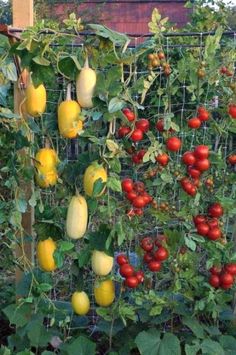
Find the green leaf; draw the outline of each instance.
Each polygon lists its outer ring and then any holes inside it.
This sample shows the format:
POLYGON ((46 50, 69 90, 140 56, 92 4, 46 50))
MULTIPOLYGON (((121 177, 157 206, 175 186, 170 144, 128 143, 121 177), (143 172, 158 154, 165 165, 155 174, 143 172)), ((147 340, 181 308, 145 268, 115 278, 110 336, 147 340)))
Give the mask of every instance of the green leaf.
POLYGON ((170 333, 165 333, 163 338, 160 344, 158 355, 181 355, 180 341, 179 340, 174 334, 170 333))
POLYGON ((109 113, 113 113, 119 111, 123 108, 124 108, 126 104, 125 101, 121 100, 116 97, 111 99, 108 105, 108 109, 109 113))
POLYGON ((58 243, 58 247, 61 252, 69 251, 69 250, 73 249, 74 245, 72 242, 66 241, 61 241, 58 243))
POLYGON ((58 69, 61 74, 69 79, 70 79, 74 80, 76 76, 77 72, 81 70, 81 66, 76 56, 70 55, 72 56, 68 56, 60 57, 58 60, 58 69))
POLYGON ((29 320, 29 316, 31 312, 31 306, 28 304, 24 304, 20 306, 18 306, 14 304, 12 304, 3 309, 3 313, 6 315, 9 320, 10 324, 13 324, 17 326, 15 327, 22 327, 27 324, 29 320))
POLYGON ((200 349, 200 343, 195 341, 195 344, 193 345, 186 344, 185 347, 185 351, 186 355, 197 355, 200 349))
POLYGON ((208 355, 225 355, 224 349, 223 349, 219 343, 210 339, 206 339, 202 342, 201 347, 202 353, 208 355))
POLYGON ((1 70, 3 74, 6 78, 7 79, 10 81, 17 81, 17 73, 15 65, 12 61, 11 63, 1 66, 1 70))
POLYGON ((118 32, 111 30, 105 26, 97 24, 89 24, 88 26, 97 33, 96 34, 96 35, 104 38, 109 38, 113 43, 118 44, 124 44, 131 39, 124 34, 122 34, 118 32))
POLYGON ((105 185, 106 185, 100 177, 98 180, 96 180, 93 186, 93 191, 92 196, 95 197, 99 195, 103 190, 105 185))
POLYGON ((53 255, 55 262, 58 268, 61 268, 63 266, 64 258, 64 254, 58 250, 56 250, 53 255))
POLYGON ((22 212, 20 213, 25 213, 27 209, 27 201, 23 199, 16 199, 16 207, 17 211, 22 212))
POLYGON ((49 61, 45 58, 39 55, 39 56, 34 57, 32 60, 36 63, 43 66, 48 66, 50 65, 50 61, 49 61))
POLYGON ((138 334, 135 339, 135 344, 136 344, 141 355, 158 355, 158 353, 161 341, 160 336, 160 332, 155 329, 152 328, 147 331, 143 331, 138 334))
POLYGON ((41 292, 47 292, 51 290, 52 289, 52 285, 51 285, 47 283, 42 283, 38 285, 37 284, 37 289, 41 292))
POLYGON ((195 251, 197 246, 197 244, 189 237, 185 236, 184 239, 185 240, 185 244, 190 250, 195 251))
POLYGON ((43 320, 38 319, 32 320, 34 321, 29 322, 26 328, 27 330, 27 334, 30 341, 31 346, 40 347, 46 346, 50 340, 52 335, 50 332, 48 332, 43 323, 43 320))
POLYGON ((95 355, 96 348, 96 344, 87 338, 83 336, 79 336, 78 338, 74 340, 71 344, 67 344, 63 345, 62 349, 66 351, 64 352, 68 355, 95 355))
POLYGON ((118 178, 111 176, 108 178, 107 185, 111 190, 118 192, 121 192, 122 190, 121 186, 121 182, 118 178))
POLYGON ((235 353, 236 347, 236 340, 233 336, 227 335, 222 335, 221 337, 220 335, 219 341, 225 352, 225 355, 233 355, 235 353))
POLYGON ((194 318, 183 318, 183 324, 187 326, 187 327, 191 329, 191 330, 197 338, 202 339, 206 338, 205 337, 204 330, 200 323, 194 318))

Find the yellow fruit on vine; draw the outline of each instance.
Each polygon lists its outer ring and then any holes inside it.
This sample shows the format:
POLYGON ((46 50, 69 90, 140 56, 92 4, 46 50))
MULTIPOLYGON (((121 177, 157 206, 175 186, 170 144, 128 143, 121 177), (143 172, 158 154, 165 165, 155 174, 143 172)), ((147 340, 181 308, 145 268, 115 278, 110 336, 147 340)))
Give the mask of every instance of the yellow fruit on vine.
POLYGON ((113 266, 114 258, 108 255, 104 252, 102 251, 94 250, 92 254, 91 262, 92 264, 92 269, 95 274, 99 276, 104 276, 108 275, 111 271, 113 266))
POLYGON ((87 57, 84 66, 81 70, 76 80, 76 90, 77 100, 79 104, 82 108, 91 108, 93 105, 92 99, 96 83, 96 72, 92 69, 89 66, 88 62, 88 58, 87 57))
POLYGON ((103 183, 107 182, 107 173, 103 166, 97 163, 99 162, 95 161, 90 165, 87 168, 84 175, 83 182, 84 190, 86 194, 86 195, 90 196, 97 197, 101 196, 104 192, 105 190, 105 186, 104 189, 98 194, 97 194, 93 195, 94 183, 100 179, 103 183))
POLYGON ((35 158, 35 162, 34 164, 37 169, 40 173, 47 173, 55 169, 59 161, 57 154, 55 150, 50 148, 41 148, 36 154, 35 158))
POLYGON ((46 94, 46 90, 43 84, 42 84, 37 87, 36 88, 33 84, 29 84, 26 89, 26 110, 29 115, 33 117, 36 117, 41 115, 45 112, 46 106, 47 95, 46 94))
POLYGON ((58 174, 57 174, 56 170, 53 170, 46 173, 36 173, 35 177, 36 183, 37 183, 39 187, 43 188, 47 188, 50 186, 55 186, 57 182, 58 178, 58 174))
POLYGON ((95 284, 94 288, 94 292, 95 300, 98 305, 102 307, 106 307, 110 306, 113 302, 115 298, 115 286, 113 281, 109 279, 109 280, 102 281, 97 284, 95 284))
POLYGON ((71 304, 73 309, 75 313, 82 316, 87 314, 90 308, 90 302, 87 294, 83 291, 79 292, 80 291, 77 291, 73 293, 71 300, 71 304))
POLYGON ((56 249, 56 243, 50 238, 47 239, 42 241, 38 242, 36 249, 37 259, 40 267, 43 271, 50 272, 55 270, 56 268, 56 264, 53 255, 56 249))
POLYGON ((88 209, 86 200, 82 195, 78 194, 75 196, 73 196, 69 204, 66 221, 66 231, 68 236, 72 239, 79 239, 83 237, 85 233, 87 228, 88 216, 88 209))
POLYGON ((82 129, 83 127, 83 123, 81 119, 80 118, 80 114, 81 110, 79 105, 77 101, 71 99, 71 86, 72 85, 68 84, 67 91, 67 96, 65 101, 61 102, 58 108, 58 124, 60 135, 65 138, 75 138, 82 129))

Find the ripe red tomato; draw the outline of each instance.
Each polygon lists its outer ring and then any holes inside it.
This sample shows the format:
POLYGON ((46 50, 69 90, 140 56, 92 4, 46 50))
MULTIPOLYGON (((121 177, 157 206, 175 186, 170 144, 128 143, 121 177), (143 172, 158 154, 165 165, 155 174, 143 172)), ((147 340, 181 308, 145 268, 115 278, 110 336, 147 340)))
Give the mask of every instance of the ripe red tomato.
POLYGON ((153 255, 149 252, 147 252, 144 254, 143 261, 148 264, 150 262, 153 260, 153 255))
POLYGON ((130 128, 125 126, 121 126, 118 131, 118 137, 121 138, 122 138, 128 135, 131 131, 131 130, 130 128))
POLYGON ((132 276, 133 276, 134 272, 134 270, 133 266, 127 263, 126 264, 122 264, 120 268, 120 272, 121 276, 126 277, 126 278, 132 276))
POLYGON ((195 178, 194 180, 193 178, 193 184, 195 187, 199 187, 200 185, 200 179, 199 178, 195 178))
POLYGON ((222 216, 224 212, 223 208, 220 203, 216 203, 212 204, 208 209, 208 212, 209 216, 213 217, 218 218, 222 216))
POLYGON ((143 131, 139 129, 134 129, 133 133, 131 135, 131 137, 130 137, 132 141, 137 142, 142 140, 143 138, 143 131))
POLYGON ((209 150, 208 146, 204 145, 200 145, 196 147, 195 146, 194 154, 197 159, 204 159, 208 158, 209 154, 209 150))
POLYGON ((123 113, 126 117, 129 122, 131 122, 135 120, 136 118, 134 112, 132 111, 128 108, 124 108, 122 111, 123 113))
POLYGON ((208 281, 211 286, 215 288, 218 288, 220 285, 220 279, 218 275, 212 274, 209 279, 208 281))
POLYGON ((232 275, 228 272, 223 272, 220 276, 220 283, 226 285, 232 285, 234 281, 234 279, 232 275))
POLYGON ((210 163, 209 159, 200 159, 202 160, 197 160, 194 166, 195 166, 195 168, 201 172, 206 171, 210 168, 210 163))
POLYGON ((218 220, 214 218, 215 219, 208 219, 207 224, 208 224, 210 228, 215 228, 219 226, 219 224, 218 220))
POLYGON ((137 181, 135 182, 134 183, 134 190, 138 193, 143 193, 145 190, 145 186, 143 182, 137 181))
POLYGON ((138 195, 137 194, 135 191, 131 191, 127 193, 126 192, 126 197, 129 201, 133 201, 138 195))
POLYGON ((142 160, 145 154, 146 154, 146 150, 145 149, 141 149, 137 154, 139 159, 142 160))
POLYGON ((139 129, 144 133, 146 133, 149 129, 149 121, 146 119, 141 119, 137 121, 136 121, 135 125, 137 129, 139 129))
POLYGON ((145 251, 150 252, 152 250, 153 250, 154 245, 153 241, 151 237, 146 237, 142 239, 140 243, 141 248, 145 251))
POLYGON ((236 276, 236 263, 229 263, 231 264, 226 264, 224 268, 226 272, 230 273, 231 275, 236 276))
POLYGON ((227 160, 228 160, 228 163, 232 164, 230 165, 235 165, 236 163, 236 154, 233 154, 229 156, 227 160))
POLYGON ((221 236, 222 235, 221 230, 217 227, 213 227, 215 228, 211 228, 207 234, 207 238, 211 240, 218 240, 221 236))
POLYGON ((153 272, 157 272, 160 271, 161 267, 162 266, 160 261, 154 260, 153 260, 149 262, 148 265, 149 270, 153 272))
POLYGON ((119 254, 116 259, 116 260, 119 265, 128 264, 128 260, 126 256, 123 254, 119 254))
POLYGON ((165 166, 167 165, 169 161, 169 157, 168 154, 164 153, 160 154, 158 154, 155 159, 156 159, 156 160, 160 165, 165 166))
POLYGON ((138 216, 144 215, 143 214, 143 210, 141 208, 138 208, 134 209, 134 214, 138 216))
POLYGON ((190 167, 190 165, 187 169, 188 174, 193 178, 199 178, 201 174, 201 172, 195 168, 194 167, 190 167))
POLYGON ((207 224, 203 222, 204 223, 199 223, 196 227, 197 229, 197 233, 202 236, 206 236, 208 233, 210 228, 209 228, 208 224, 207 224))
POLYGON ((219 275, 221 273, 222 269, 220 266, 212 266, 209 270, 212 275, 219 275))
POLYGON ((209 120, 209 112, 203 107, 199 107, 198 109, 198 113, 197 117, 198 117, 200 121, 205 121, 209 120))
POLYGON ((160 246, 156 251, 154 254, 155 259, 159 261, 163 261, 167 259, 169 255, 168 250, 162 246, 160 246))
POLYGON ((180 139, 176 137, 172 137, 168 138, 166 142, 166 146, 168 150, 176 152, 177 150, 178 152, 181 147, 182 143, 180 139))
POLYGON ((230 289, 232 286, 232 284, 227 284, 222 283, 221 282, 220 287, 225 290, 227 289, 230 289))
POLYGON ((201 124, 201 120, 197 117, 195 117, 188 120, 188 127, 192 129, 196 129, 200 128, 201 124))
POLYGON ((226 74, 228 69, 226 68, 228 67, 222 66, 220 69, 220 73, 225 74, 226 74))
POLYGON ((136 154, 132 155, 132 160, 134 164, 138 164, 142 163, 142 158, 141 160, 139 156, 136 152, 136 154))
POLYGON ((164 119, 161 119, 157 121, 156 124, 156 128, 159 132, 163 132, 164 130, 164 119))
POLYGON ((192 184, 191 188, 187 189, 186 192, 191 196, 195 196, 197 192, 197 190, 195 186, 193 185, 192 184))
POLYGON ((135 273, 135 277, 137 278, 139 283, 142 283, 144 280, 144 272, 141 270, 140 270, 135 273))
POLYGON ((197 215, 193 217, 194 224, 197 225, 201 223, 205 223, 206 221, 206 217, 203 215, 197 215))
POLYGON ((228 107, 228 112, 230 116, 234 119, 236 119, 236 104, 230 104, 228 107))
POLYGON ((143 197, 141 196, 137 196, 134 200, 133 198, 132 205, 137 208, 141 208, 145 207, 145 201, 143 197))
POLYGON ((146 192, 142 193, 142 196, 145 202, 145 205, 149 204, 150 203, 151 203, 153 198, 146 192))
POLYGON ((195 195, 197 191, 196 188, 188 178, 182 178, 184 179, 180 179, 182 180, 180 181, 184 191, 188 194, 192 196, 194 196, 195 195))
POLYGON ((130 288, 136 288, 138 286, 139 282, 138 278, 135 276, 131 276, 127 277, 125 281, 125 285, 130 288))
POLYGON ((196 161, 196 159, 193 153, 193 152, 188 151, 184 153, 182 157, 182 162, 187 165, 189 166, 190 165, 194 165, 196 161))
POLYGON ((129 192, 133 190, 133 180, 128 178, 124 179, 122 181, 122 190, 126 192, 129 192))

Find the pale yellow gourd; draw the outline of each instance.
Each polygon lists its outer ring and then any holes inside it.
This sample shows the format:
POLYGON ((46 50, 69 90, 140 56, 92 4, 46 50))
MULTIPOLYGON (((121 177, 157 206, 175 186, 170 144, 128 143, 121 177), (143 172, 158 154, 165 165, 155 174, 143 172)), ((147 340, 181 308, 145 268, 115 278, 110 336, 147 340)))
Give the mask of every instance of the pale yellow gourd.
POLYGON ((86 315, 88 312, 90 308, 90 302, 87 294, 83 291, 79 292, 80 291, 77 291, 73 293, 71 300, 71 304, 74 312, 79 315, 86 315))
POLYGON ((29 115, 33 117, 36 117, 42 115, 45 111, 46 107, 46 103, 47 97, 46 90, 43 84, 42 84, 37 87, 35 87, 32 83, 27 86, 26 91, 26 110, 29 115))
POLYGON ((108 275, 111 271, 113 266, 114 258, 108 255, 104 252, 102 251, 94 250, 92 254, 91 262, 92 266, 92 269, 95 274, 99 276, 104 276, 108 275))
POLYGON ((47 239, 39 242, 38 242, 36 250, 37 258, 40 268, 44 271, 50 272, 55 270, 56 268, 56 264, 53 255, 56 249, 56 243, 50 238, 47 239))
MULTIPOLYGON (((97 163, 99 162, 95 161, 90 165, 87 168, 84 174, 83 181, 84 190, 86 194, 87 195, 91 197, 93 194, 94 185, 97 180, 101 179, 103 183, 107 182, 107 173, 103 166, 97 163)), ((95 194, 94 197, 98 197, 102 195, 105 190, 105 186, 104 189, 99 194, 95 194)))
POLYGON ((87 203, 85 199, 82 195, 78 194, 71 198, 68 208, 66 222, 66 231, 68 236, 72 239, 79 239, 83 237, 85 233, 87 228, 88 216, 88 210, 87 203))
POLYGON ((65 138, 75 138, 83 128, 83 123, 81 119, 80 118, 80 114, 81 110, 79 105, 76 101, 71 99, 71 84, 68 84, 67 89, 67 93, 66 100, 60 103, 59 107, 58 108, 58 125, 59 131, 61 136, 65 138))
POLYGON ((93 105, 92 99, 96 83, 96 72, 92 69, 89 66, 88 59, 87 57, 84 66, 81 70, 77 77, 76 82, 76 88, 77 100, 81 107, 84 108, 91 108, 93 105))
POLYGON ((113 281, 109 279, 109 280, 102 281, 98 283, 95 284, 94 289, 94 294, 95 300, 98 305, 102 307, 107 307, 111 305, 115 298, 115 286, 113 281))

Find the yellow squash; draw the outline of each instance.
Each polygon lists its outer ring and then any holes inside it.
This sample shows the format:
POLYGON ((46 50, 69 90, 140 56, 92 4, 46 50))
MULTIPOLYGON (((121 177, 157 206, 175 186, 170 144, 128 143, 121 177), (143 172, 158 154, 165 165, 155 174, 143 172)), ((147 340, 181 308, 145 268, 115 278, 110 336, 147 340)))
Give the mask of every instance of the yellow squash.
POLYGON ((56 268, 56 264, 53 255, 56 249, 56 243, 50 238, 47 239, 39 242, 38 242, 36 250, 37 258, 40 268, 44 271, 51 272, 49 271, 54 271, 56 268))
POLYGON ((72 307, 75 313, 79 315, 86 315, 88 312, 90 308, 90 302, 87 294, 83 291, 79 292, 77 291, 73 293, 71 300, 72 307))
POLYGON ((41 148, 37 153, 35 157, 35 166, 40 173, 47 173, 55 169, 59 161, 57 154, 55 150, 50 148, 41 148))
POLYGON ((88 62, 88 58, 87 57, 84 66, 81 70, 76 80, 76 88, 77 100, 81 107, 84 108, 91 108, 93 105, 92 99, 96 83, 96 72, 92 69, 89 66, 88 62))
POLYGON ((46 107, 46 101, 47 99, 46 90, 43 84, 42 84, 37 87, 36 88, 33 84, 29 84, 26 89, 26 110, 29 115, 35 117, 42 115, 45 111, 46 107))
POLYGON ((70 238, 74 239, 78 239, 83 237, 85 233, 87 228, 88 216, 88 210, 87 203, 85 199, 82 195, 78 194, 75 196, 73 196, 69 204, 66 221, 66 228, 67 234, 70 238))
MULTIPOLYGON (((107 182, 107 173, 105 169, 104 169, 102 165, 100 165, 95 161, 89 166, 87 168, 84 175, 83 182, 84 190, 86 194, 87 195, 91 197, 93 195, 93 191, 94 185, 97 180, 101 179, 103 183, 107 182)), ((102 195, 104 193, 105 189, 105 186, 104 189, 98 194, 93 197, 98 197, 102 195)))
POLYGON ((58 108, 58 125, 61 136, 65 138, 75 138, 82 129, 83 127, 83 123, 79 115, 81 111, 80 107, 77 101, 71 99, 71 84, 68 84, 66 101, 61 102, 58 108))
POLYGON ((39 187, 43 188, 47 188, 50 186, 55 186, 57 182, 58 178, 58 175, 56 170, 52 170, 46 173, 40 173, 40 172, 35 174, 35 178, 36 182, 37 183, 39 187))
POLYGON ((111 271, 113 266, 114 258, 106 254, 105 252, 94 250, 92 254, 91 262, 92 264, 92 269, 96 275, 100 276, 104 276, 108 275, 111 271))
POLYGON ((111 280, 104 280, 106 281, 102 281, 98 284, 95 284, 94 291, 95 300, 98 305, 102 307, 106 307, 111 305, 115 298, 115 286, 113 281, 111 280))

